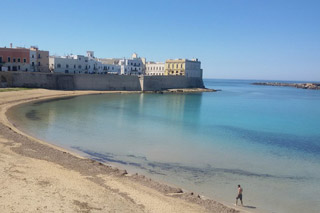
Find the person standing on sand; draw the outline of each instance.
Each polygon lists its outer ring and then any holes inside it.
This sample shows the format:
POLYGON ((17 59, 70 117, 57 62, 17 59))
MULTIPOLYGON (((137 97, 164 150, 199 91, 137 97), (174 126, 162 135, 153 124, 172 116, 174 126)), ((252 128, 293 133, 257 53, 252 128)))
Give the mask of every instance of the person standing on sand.
POLYGON ((238 187, 238 194, 236 198, 236 206, 238 202, 238 198, 239 200, 240 198, 241 204, 243 207, 242 194, 243 190, 239 184, 238 187))

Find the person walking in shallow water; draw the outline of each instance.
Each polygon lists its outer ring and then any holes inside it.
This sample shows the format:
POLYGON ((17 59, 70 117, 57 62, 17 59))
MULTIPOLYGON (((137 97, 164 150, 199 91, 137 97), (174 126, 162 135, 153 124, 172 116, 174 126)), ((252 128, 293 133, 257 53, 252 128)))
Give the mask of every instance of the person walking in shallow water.
POLYGON ((238 199, 240 199, 242 207, 243 205, 242 196, 243 190, 239 184, 238 187, 238 194, 236 198, 236 206, 238 202, 238 199))

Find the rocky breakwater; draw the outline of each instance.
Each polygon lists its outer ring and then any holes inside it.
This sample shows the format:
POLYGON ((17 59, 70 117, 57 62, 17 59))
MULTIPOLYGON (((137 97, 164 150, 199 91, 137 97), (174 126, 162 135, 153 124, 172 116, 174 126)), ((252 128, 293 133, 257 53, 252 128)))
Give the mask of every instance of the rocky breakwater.
POLYGON ((209 92, 215 92, 220 91, 222 90, 218 90, 206 88, 186 88, 182 89, 170 89, 164 90, 148 91, 144 91, 144 93, 157 93, 161 94, 168 93, 192 93, 209 92))
POLYGON ((288 83, 272 82, 255 82, 257 83, 253 83, 253 85, 272 86, 278 86, 293 87, 297 88, 306 89, 320 90, 320 83, 288 83))

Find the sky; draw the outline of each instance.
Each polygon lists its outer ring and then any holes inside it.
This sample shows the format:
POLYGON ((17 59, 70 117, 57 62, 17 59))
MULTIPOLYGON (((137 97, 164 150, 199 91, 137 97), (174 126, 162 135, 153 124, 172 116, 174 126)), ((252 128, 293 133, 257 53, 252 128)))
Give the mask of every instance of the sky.
POLYGON ((62 0, 0 0, 0 47, 9 45, 27 47, 35 45, 44 50, 49 50, 50 55, 80 54, 85 55, 87 50, 95 51, 95 56, 101 58, 109 58, 130 57, 134 51, 141 57, 146 57, 148 61, 164 61, 171 58, 198 58, 204 71, 204 78, 233 79, 291 80, 302 81, 320 81, 320 0, 314 0, 168 0, 62 0))

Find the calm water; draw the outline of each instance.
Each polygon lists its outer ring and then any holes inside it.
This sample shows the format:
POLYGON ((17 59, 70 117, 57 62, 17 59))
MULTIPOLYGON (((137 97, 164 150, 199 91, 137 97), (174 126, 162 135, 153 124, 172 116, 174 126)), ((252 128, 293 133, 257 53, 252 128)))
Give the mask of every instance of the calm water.
POLYGON ((205 83, 208 88, 223 89, 219 92, 196 94, 111 94, 86 96, 27 104, 14 110, 13 116, 20 128, 40 139, 74 150, 92 158, 122 166, 130 171, 146 174, 160 181, 165 181, 228 203, 234 203, 238 183, 244 187, 244 205, 252 206, 248 210, 272 212, 319 212, 320 206, 320 91, 306 90, 284 87, 251 86, 251 81, 229 80, 206 80, 205 83))

